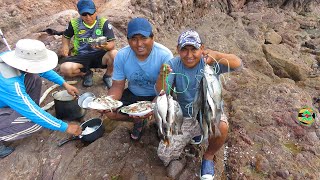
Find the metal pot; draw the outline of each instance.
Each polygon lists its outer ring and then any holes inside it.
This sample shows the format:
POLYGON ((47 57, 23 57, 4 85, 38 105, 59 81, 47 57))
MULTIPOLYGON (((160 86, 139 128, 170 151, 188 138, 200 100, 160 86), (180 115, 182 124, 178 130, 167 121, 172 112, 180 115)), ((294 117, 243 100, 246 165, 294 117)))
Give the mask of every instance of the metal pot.
POLYGON ((76 120, 84 116, 86 111, 78 105, 77 99, 69 94, 68 94, 67 90, 65 90, 61 91, 52 93, 52 97, 54 98, 55 109, 56 115, 57 118, 67 120, 76 120))
POLYGON ((57 145, 60 147, 66 143, 70 141, 81 139, 82 142, 85 143, 91 143, 93 142, 97 139, 103 136, 105 130, 103 125, 103 121, 99 118, 94 118, 86 121, 80 125, 83 132, 82 131, 82 135, 76 136, 72 136, 72 137, 62 141, 57 145), (89 133, 85 134, 84 135, 84 131, 85 131, 87 127, 94 129, 95 130, 89 133))

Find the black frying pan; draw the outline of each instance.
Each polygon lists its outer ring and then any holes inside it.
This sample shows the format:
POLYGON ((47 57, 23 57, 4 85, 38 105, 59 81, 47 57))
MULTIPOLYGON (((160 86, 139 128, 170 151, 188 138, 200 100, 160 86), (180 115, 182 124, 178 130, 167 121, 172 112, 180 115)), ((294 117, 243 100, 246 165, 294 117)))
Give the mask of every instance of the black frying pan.
POLYGON ((81 139, 82 142, 85 143, 90 143, 94 142, 94 141, 102 136, 104 132, 104 127, 100 118, 94 118, 86 121, 80 125, 82 129, 82 131, 84 131, 86 127, 96 127, 97 129, 91 133, 90 134, 75 136, 73 136, 60 142, 58 145, 60 147, 70 141, 81 139))

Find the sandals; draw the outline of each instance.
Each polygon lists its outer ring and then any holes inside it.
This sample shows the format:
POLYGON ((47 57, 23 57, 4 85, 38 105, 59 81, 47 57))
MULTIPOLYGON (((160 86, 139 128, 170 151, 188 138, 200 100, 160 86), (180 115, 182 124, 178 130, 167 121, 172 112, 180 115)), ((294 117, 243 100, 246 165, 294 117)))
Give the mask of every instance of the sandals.
POLYGON ((134 123, 133 129, 132 130, 130 134, 130 138, 135 141, 139 141, 141 137, 144 126, 147 124, 147 119, 145 119, 137 123, 134 123))

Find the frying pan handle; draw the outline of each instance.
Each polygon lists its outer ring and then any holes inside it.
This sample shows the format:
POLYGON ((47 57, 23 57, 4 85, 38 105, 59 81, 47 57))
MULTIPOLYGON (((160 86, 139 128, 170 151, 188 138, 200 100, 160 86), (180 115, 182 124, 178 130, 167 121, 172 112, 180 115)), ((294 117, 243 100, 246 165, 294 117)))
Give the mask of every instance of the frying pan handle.
POLYGON ((81 138, 77 136, 73 136, 71 137, 66 139, 62 141, 58 144, 58 147, 60 147, 70 141, 76 140, 81 138))

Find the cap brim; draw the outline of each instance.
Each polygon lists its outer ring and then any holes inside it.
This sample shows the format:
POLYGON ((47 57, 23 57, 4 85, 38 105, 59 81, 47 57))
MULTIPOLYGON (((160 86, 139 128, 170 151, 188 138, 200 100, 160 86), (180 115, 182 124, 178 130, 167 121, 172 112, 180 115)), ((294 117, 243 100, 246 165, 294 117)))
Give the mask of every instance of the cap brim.
POLYGON ((34 73, 42 73, 51 70, 57 66, 58 62, 58 57, 56 53, 50 50, 46 50, 47 52, 47 59, 39 60, 29 60, 18 57, 15 56, 15 51, 13 51, 3 54, 1 57, 4 62, 10 66, 25 72, 34 73))
POLYGON ((127 37, 130 38, 131 38, 135 35, 140 34, 143 36, 148 37, 152 34, 150 33, 152 32, 139 30, 137 31, 131 32, 130 35, 129 33, 127 37))
POLYGON ((187 43, 184 43, 180 45, 179 44, 180 50, 184 47, 188 45, 194 46, 195 48, 199 49, 201 46, 201 44, 189 42, 185 42, 187 43))
POLYGON ((80 15, 84 13, 88 13, 93 14, 95 13, 96 9, 89 8, 85 8, 80 11, 79 12, 80 15))

